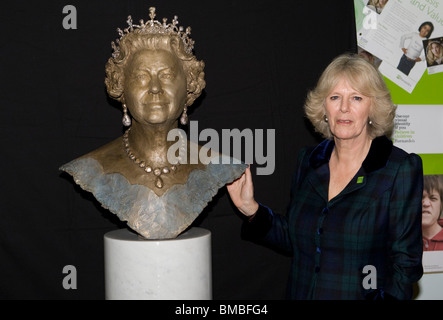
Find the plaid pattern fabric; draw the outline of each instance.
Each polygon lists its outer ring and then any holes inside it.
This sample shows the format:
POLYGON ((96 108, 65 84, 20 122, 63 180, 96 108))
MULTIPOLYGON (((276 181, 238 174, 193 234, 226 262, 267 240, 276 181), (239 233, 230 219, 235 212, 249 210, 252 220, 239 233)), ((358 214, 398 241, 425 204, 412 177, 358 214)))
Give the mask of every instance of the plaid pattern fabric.
POLYGON ((244 235, 251 239, 260 240, 293 253, 293 258, 288 290, 288 298, 297 299, 364 299, 374 295, 374 289, 364 289, 363 280, 368 274, 363 272, 363 268, 368 265, 375 267, 377 278, 376 293, 399 299, 410 299, 412 295, 412 284, 420 279, 423 271, 421 262, 422 252, 421 209, 423 182, 421 158, 414 154, 409 154, 394 146, 390 140, 385 137, 380 137, 373 140, 369 153, 360 169, 352 180, 339 195, 328 201, 329 168, 328 163, 334 145, 333 141, 326 140, 313 150, 303 149, 299 155, 299 164, 293 178, 291 193, 291 200, 286 217, 280 215, 261 205, 254 218, 243 226, 244 235))

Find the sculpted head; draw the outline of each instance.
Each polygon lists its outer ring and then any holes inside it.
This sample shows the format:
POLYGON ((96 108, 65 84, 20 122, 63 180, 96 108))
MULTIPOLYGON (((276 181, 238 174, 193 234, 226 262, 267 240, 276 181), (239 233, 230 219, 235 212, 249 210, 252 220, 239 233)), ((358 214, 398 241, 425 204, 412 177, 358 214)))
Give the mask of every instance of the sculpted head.
POLYGON ((176 27, 176 18, 171 24, 167 24, 165 19, 162 24, 154 19, 155 15, 151 7, 151 20, 138 26, 132 24, 132 20, 128 20, 129 27, 123 31, 119 30, 121 37, 118 41, 118 47, 113 42, 114 53, 106 65, 106 75, 105 82, 108 94, 113 98, 127 105, 134 119, 140 121, 142 114, 141 104, 151 106, 152 113, 151 117, 153 121, 160 121, 162 116, 154 109, 162 104, 169 104, 168 116, 178 118, 184 107, 190 106, 200 95, 205 86, 204 73, 204 61, 198 61, 192 53, 192 42, 188 36, 188 31, 184 32, 176 27), (156 94, 155 101, 149 101, 147 93, 156 94))

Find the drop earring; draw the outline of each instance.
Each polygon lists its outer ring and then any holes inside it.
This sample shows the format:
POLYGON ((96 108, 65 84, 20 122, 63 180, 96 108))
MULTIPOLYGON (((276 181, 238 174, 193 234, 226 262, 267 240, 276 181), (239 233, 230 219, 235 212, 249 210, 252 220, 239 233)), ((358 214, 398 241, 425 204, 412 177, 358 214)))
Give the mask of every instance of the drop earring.
POLYGON ((371 125, 373 124, 372 120, 369 120, 368 124, 371 125))
POLYGON ((180 119, 180 123, 183 125, 186 125, 188 123, 187 108, 186 106, 185 106, 182 114, 180 119))
POLYGON ((326 115, 324 115, 324 121, 327 122, 328 122, 328 119, 326 115))
POLYGON ((129 117, 128 112, 126 104, 123 104, 123 113, 122 124, 127 127, 131 126, 132 122, 130 116, 129 117))

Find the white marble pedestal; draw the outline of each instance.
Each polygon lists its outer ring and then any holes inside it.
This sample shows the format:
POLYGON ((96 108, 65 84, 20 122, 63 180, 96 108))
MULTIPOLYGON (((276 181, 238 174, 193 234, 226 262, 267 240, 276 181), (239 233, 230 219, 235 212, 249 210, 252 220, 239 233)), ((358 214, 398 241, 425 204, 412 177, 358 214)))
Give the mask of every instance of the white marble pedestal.
POLYGON ((168 240, 144 240, 136 234, 126 229, 121 229, 106 233, 104 237, 105 272, 105 299, 110 300, 207 300, 212 299, 211 232, 205 229, 194 227, 174 239, 168 240))

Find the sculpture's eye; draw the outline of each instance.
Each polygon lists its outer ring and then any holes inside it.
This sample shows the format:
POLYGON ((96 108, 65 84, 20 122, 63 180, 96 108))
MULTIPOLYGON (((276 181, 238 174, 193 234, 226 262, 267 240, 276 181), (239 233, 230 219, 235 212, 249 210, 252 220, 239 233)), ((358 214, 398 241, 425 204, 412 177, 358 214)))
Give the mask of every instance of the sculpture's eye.
POLYGON ((141 81, 148 80, 149 76, 145 73, 140 73, 136 75, 136 79, 141 81))
POLYGON ((169 71, 161 72, 159 76, 161 78, 159 79, 166 80, 172 80, 175 78, 175 74, 172 71, 168 70, 169 71))

